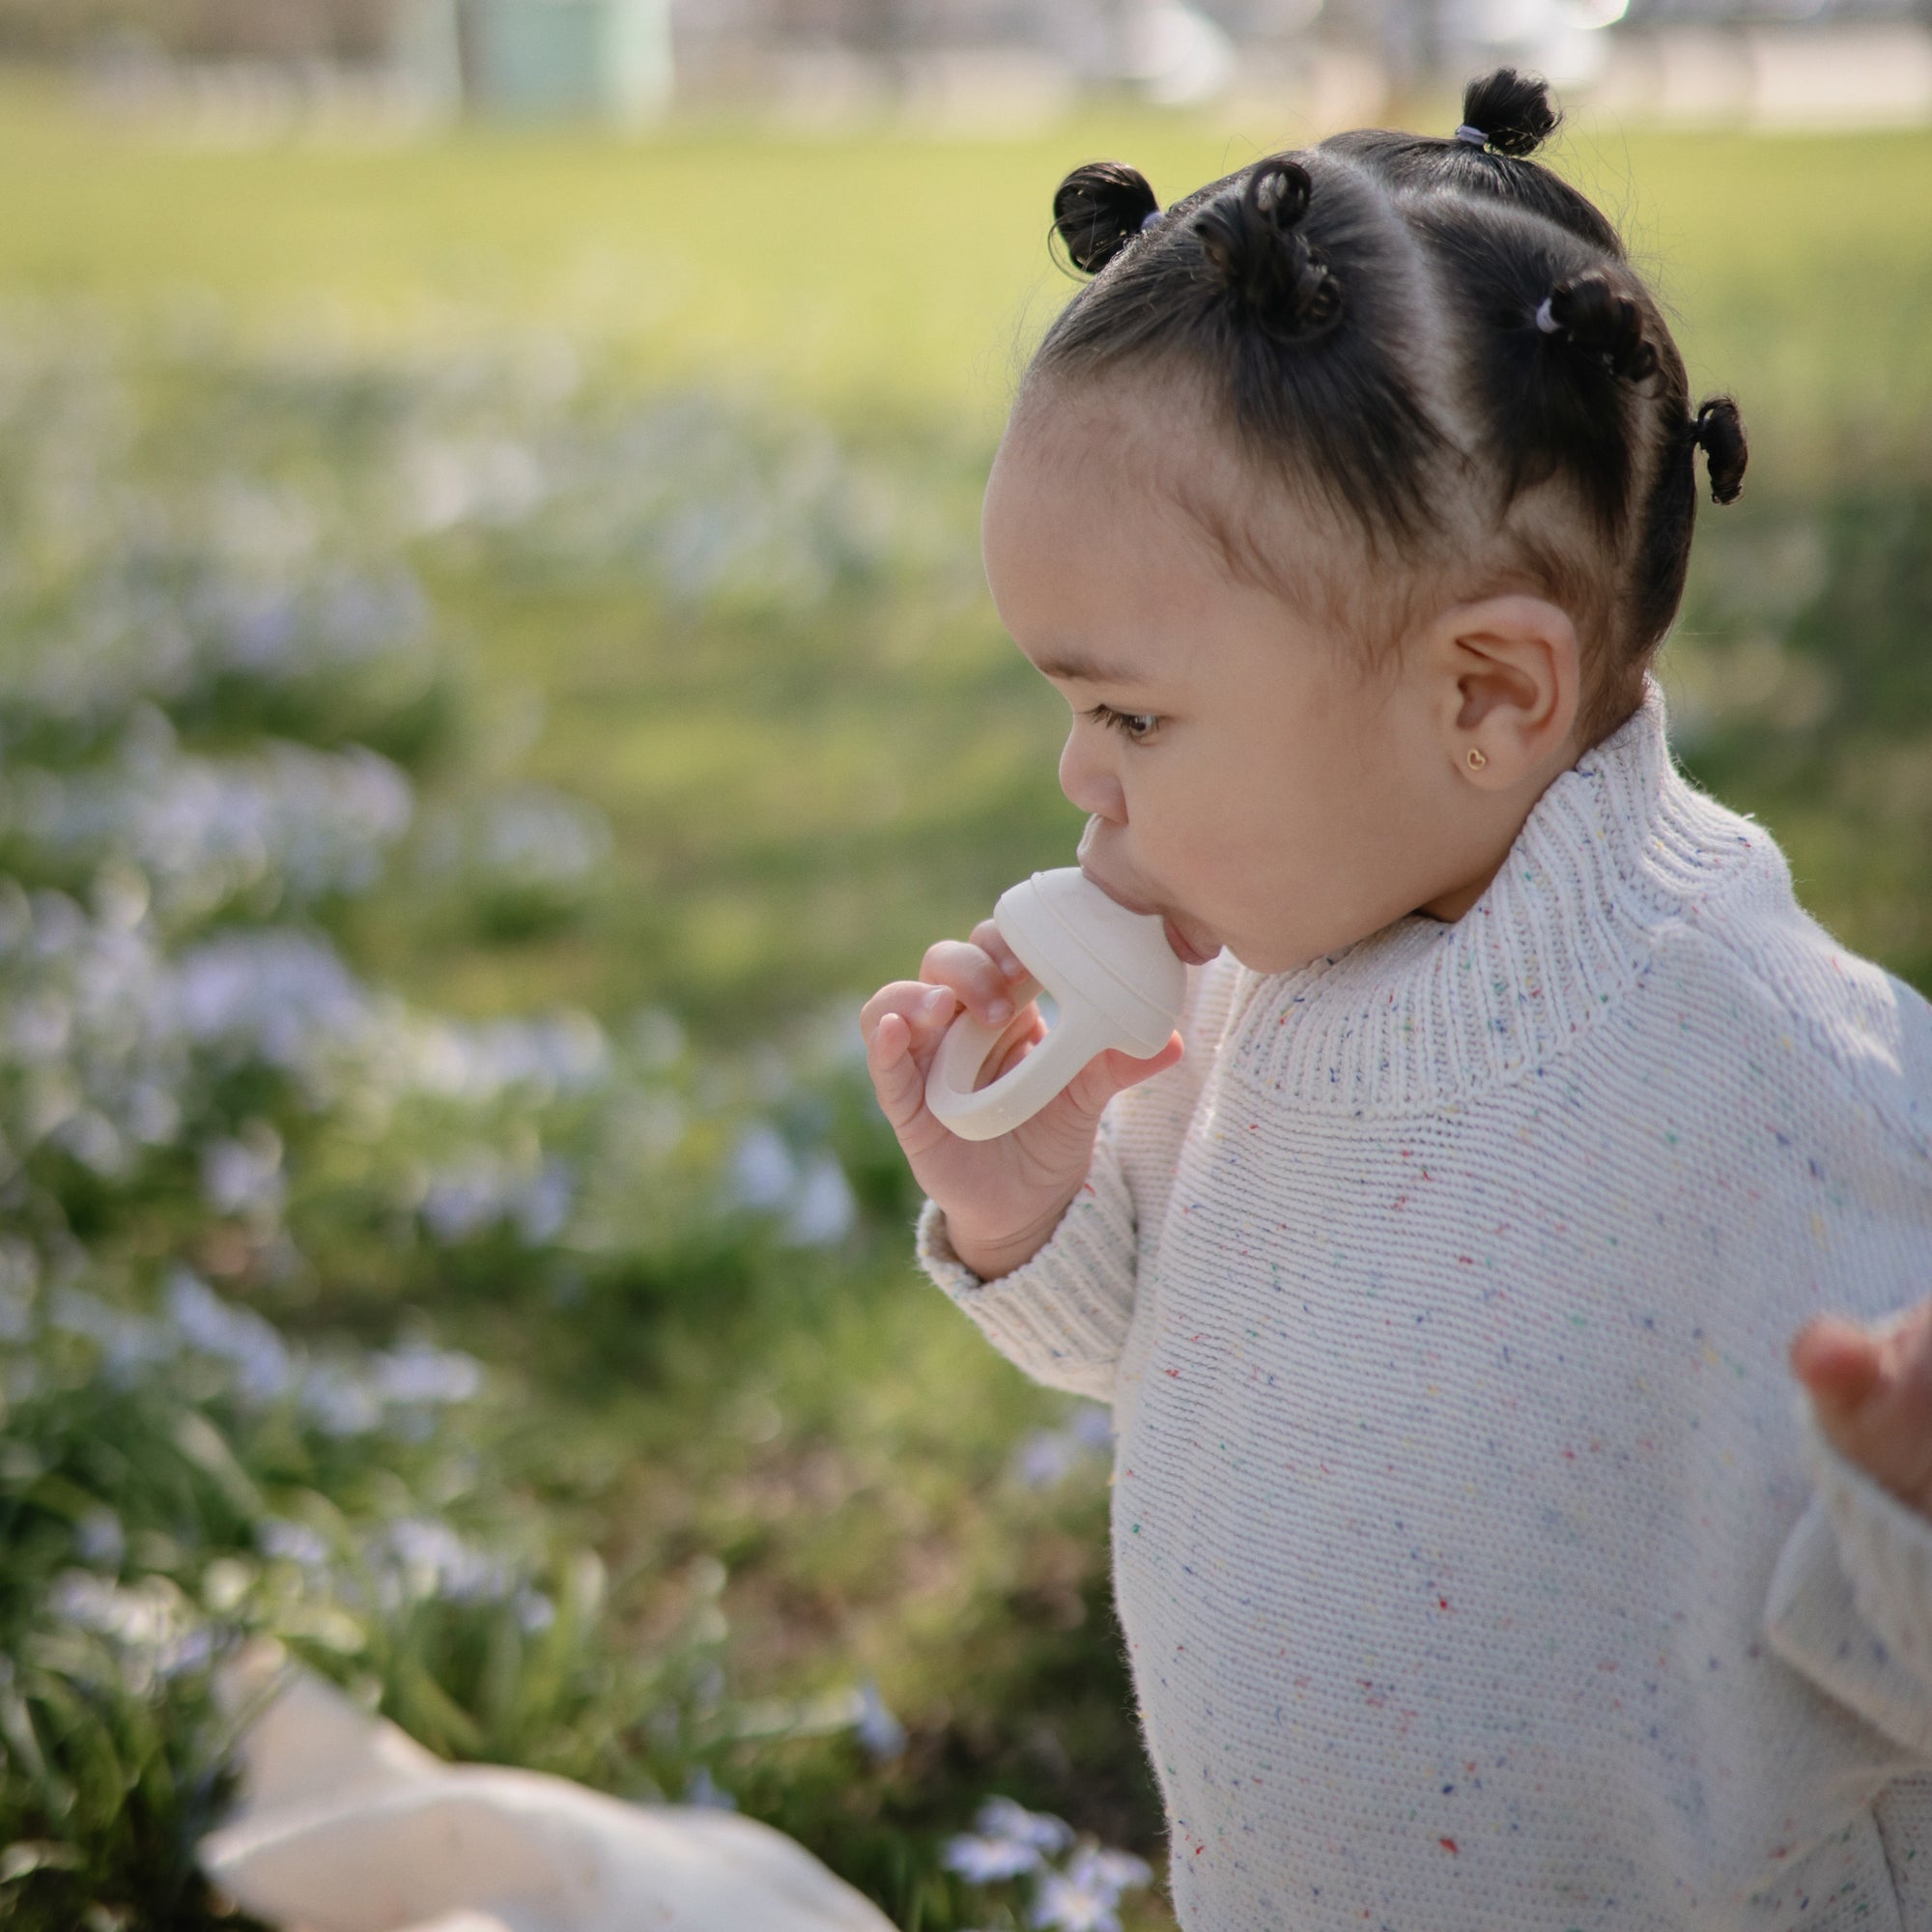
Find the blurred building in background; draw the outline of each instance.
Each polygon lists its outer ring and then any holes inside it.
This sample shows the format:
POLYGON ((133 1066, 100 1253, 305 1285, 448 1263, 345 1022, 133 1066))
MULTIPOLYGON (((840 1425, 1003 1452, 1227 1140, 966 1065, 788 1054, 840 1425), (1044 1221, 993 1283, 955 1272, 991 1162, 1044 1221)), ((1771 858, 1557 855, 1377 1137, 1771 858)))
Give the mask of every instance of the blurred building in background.
POLYGON ((674 78, 669 0, 393 0, 392 46, 399 68, 412 74, 427 97, 447 103, 523 115, 598 113, 625 122, 649 118, 671 104, 674 78))
POLYGON ((1372 119, 1394 98, 1430 90, 1501 58, 1539 68, 1576 101, 1592 97, 1623 115, 1694 122, 1785 125, 1932 121, 1932 0, 0 0, 0 56, 84 62, 106 100, 126 106, 170 101, 299 113, 361 111, 415 126, 461 113, 592 117, 640 124, 675 107, 750 106, 830 127, 889 115, 935 128, 1038 125, 1092 96, 1129 93, 1162 104, 1253 106, 1321 128, 1372 119))

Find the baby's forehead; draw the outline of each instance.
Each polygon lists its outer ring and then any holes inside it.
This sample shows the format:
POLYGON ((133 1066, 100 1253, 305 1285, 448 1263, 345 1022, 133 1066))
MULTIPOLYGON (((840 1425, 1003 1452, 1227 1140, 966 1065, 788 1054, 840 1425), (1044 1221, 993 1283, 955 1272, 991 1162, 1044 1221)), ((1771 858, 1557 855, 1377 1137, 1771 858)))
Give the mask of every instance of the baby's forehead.
MULTIPOLYGON (((1375 579, 1363 569, 1339 569, 1346 540, 1332 528, 1317 538, 1306 517, 1236 475, 1204 478, 1201 467, 1170 461, 1123 479, 1096 480, 1066 459, 1081 443, 1040 425, 1037 451, 1015 447, 1014 487, 988 518, 985 550, 988 581, 1004 626, 1037 669, 1065 685, 1075 708, 1100 701, 1120 709, 1182 710, 1197 723, 1258 703, 1268 709, 1283 699, 1282 673, 1362 668, 1371 657, 1334 609, 1341 599, 1363 600, 1375 579)), ((1112 448, 1117 423, 1085 447, 1101 454, 1112 448)))
POLYGON ((1157 557, 1172 575, 1193 579, 1203 566, 1200 550, 1240 493, 1232 466, 1209 434, 1177 408, 1079 397, 1063 406, 1016 414, 993 467, 982 516, 988 570, 1049 572, 1071 578, 1105 569, 1150 571, 1157 557))
POLYGON ((1218 426, 1215 410, 1203 381, 1181 368, 1153 365, 1138 368, 1122 366, 1087 382, 1053 381, 1030 384, 1014 407, 1002 449, 1057 475, 1102 483, 1144 486, 1170 472, 1234 469, 1239 459, 1233 441, 1218 426), (1096 461, 1107 467, 1092 475, 1096 461))
MULTIPOLYGON (((989 491, 988 515, 1010 510, 1017 539, 1045 534, 1044 524, 1083 526, 1132 539, 1207 541, 1218 551, 1236 521, 1279 521, 1281 507, 1265 500, 1271 494, 1252 475, 1199 404, 1166 386, 1140 391, 1089 388, 1059 394, 1016 412, 1000 452, 989 491)), ((1274 533, 1278 542, 1292 541, 1293 519, 1274 533)))
POLYGON ((1262 466, 1243 450, 1198 383, 1150 370, 1143 381, 1121 371, 1104 383, 1056 384, 1017 407, 996 468, 1014 486, 1009 502, 988 505, 995 516, 1008 511, 1009 537, 1018 548, 1046 535, 1039 519, 1096 526, 1131 544, 1137 536, 1173 538, 1194 552, 1229 588, 1272 594, 1303 617, 1351 629, 1371 603, 1380 623, 1392 590, 1417 572, 1414 560, 1396 557, 1322 489, 1316 464, 1280 460, 1262 466))

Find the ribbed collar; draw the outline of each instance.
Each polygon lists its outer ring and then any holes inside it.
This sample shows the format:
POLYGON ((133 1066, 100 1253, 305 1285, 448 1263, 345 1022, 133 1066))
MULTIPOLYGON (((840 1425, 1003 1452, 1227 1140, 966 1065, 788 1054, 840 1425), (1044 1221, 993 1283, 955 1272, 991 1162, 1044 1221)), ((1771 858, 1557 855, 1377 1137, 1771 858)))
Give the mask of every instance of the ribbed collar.
POLYGON ((1643 703, 1622 726, 1551 782, 1532 810, 1504 864, 1476 905, 1453 923, 1410 914, 1339 953, 1278 976, 1238 975, 1232 1063, 1246 1078, 1323 1112, 1386 1112, 1455 1105, 1552 1060, 1608 1010, 1639 977, 1662 928, 1684 917, 1688 906, 1747 868, 1784 866, 1764 830, 1691 786, 1670 756, 1662 687, 1647 675, 1643 703))

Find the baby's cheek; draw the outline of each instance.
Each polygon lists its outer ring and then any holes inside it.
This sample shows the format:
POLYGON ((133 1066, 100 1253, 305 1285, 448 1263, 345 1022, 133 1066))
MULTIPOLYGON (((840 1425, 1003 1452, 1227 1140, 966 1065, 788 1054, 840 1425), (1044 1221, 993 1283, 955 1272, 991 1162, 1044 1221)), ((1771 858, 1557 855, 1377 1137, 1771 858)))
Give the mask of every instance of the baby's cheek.
POLYGON ((1265 974, 1293 970, 1326 952, 1339 951, 1360 934, 1352 932, 1345 880, 1312 854, 1297 851, 1252 855, 1247 866, 1230 867, 1216 883, 1220 889, 1217 907, 1204 916, 1217 923, 1217 936, 1253 971, 1265 974))

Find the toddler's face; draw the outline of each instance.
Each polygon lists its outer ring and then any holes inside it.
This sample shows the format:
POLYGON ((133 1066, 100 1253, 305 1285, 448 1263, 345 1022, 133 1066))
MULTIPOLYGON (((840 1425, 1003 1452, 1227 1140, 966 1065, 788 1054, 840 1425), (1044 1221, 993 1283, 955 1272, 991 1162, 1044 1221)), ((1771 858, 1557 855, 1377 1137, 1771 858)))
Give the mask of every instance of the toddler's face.
MULTIPOLYGON (((1172 480, 1229 503, 1239 481, 1158 399, 1058 402, 1016 417, 992 469, 983 508, 982 548, 992 595, 1009 636, 1066 699, 1074 716, 1059 769, 1065 794, 1091 817, 1079 858, 1090 876, 1126 905, 1164 914, 1176 952, 1198 962, 1224 946, 1252 970, 1277 973, 1338 951, 1412 910, 1453 920, 1473 903, 1495 867, 1447 748, 1460 701, 1454 676, 1432 656, 1365 680, 1358 644, 1317 616, 1323 600, 1311 593, 1304 614, 1276 595, 1234 580, 1202 526, 1178 505, 1172 480)), ((1288 581, 1305 563, 1313 588, 1315 556, 1277 559, 1288 581)))

